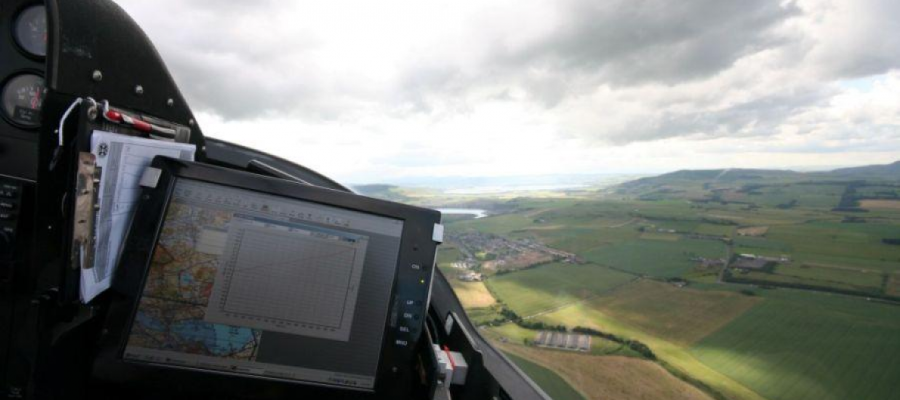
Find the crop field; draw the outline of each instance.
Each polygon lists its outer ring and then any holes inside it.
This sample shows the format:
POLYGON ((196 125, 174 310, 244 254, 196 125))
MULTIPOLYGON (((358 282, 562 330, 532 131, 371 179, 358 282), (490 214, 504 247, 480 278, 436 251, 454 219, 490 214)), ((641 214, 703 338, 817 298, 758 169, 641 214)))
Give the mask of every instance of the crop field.
POLYGON ((900 200, 861 200, 860 203, 860 207, 866 209, 879 209, 896 210, 900 210, 900 200))
POLYGON ((703 382, 717 392, 732 400, 762 400, 763 398, 740 383, 699 361, 687 351, 684 347, 645 332, 640 328, 613 317, 601 310, 604 298, 596 298, 587 302, 574 304, 560 309, 551 313, 540 316, 537 320, 551 324, 562 324, 570 327, 583 326, 611 333, 632 339, 636 339, 648 345, 656 355, 672 369, 703 382))
POLYGON ((600 294, 633 280, 634 276, 599 266, 589 264, 585 265, 557 263, 506 274, 495 276, 486 281, 489 289, 510 308, 521 316, 528 316, 600 294))
POLYGON ((505 355, 519 367, 524 372, 542 389, 555 400, 585 400, 583 396, 556 373, 546 368, 517 355, 506 351, 505 355))
POLYGON ((500 345, 504 351, 523 357, 557 372, 590 400, 623 400, 646 399, 689 400, 712 400, 708 395, 668 373, 665 369, 652 362, 631 357, 611 356, 594 356, 562 351, 543 350, 524 346, 500 345))
POLYGON ((483 282, 464 282, 456 280, 451 280, 451 284, 461 303, 466 309, 473 308, 480 308, 489 307, 497 302, 489 291, 488 291, 483 282))
POLYGON ((591 304, 608 315, 675 344, 688 345, 721 328, 760 302, 759 298, 726 291, 709 291, 675 287, 671 284, 644 279, 629 284, 608 295, 591 302, 591 304))
POLYGON ((720 330, 697 343, 690 351, 703 363, 744 384, 771 400, 825 400, 834 399, 883 400, 900 399, 896 379, 900 374, 900 307, 872 302, 844 296, 781 289, 767 294, 765 301, 720 330))
POLYGON ((692 270, 698 263, 691 258, 701 257, 712 258, 723 258, 727 255, 725 246, 721 241, 705 240, 682 239, 677 241, 641 240, 634 240, 614 245, 597 248, 583 254, 586 259, 595 263, 638 274, 659 277, 676 277, 692 270))

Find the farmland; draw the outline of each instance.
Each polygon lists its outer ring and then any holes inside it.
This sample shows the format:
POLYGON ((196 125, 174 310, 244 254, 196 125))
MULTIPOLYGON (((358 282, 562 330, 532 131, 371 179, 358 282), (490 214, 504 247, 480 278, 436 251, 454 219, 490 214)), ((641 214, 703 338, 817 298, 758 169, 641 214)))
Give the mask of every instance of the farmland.
POLYGON ((586 264, 582 265, 557 263, 518 272, 500 275, 488 280, 487 284, 493 293, 503 300, 513 311, 522 316, 528 316, 592 297, 617 287, 634 279, 634 276, 596 265, 586 264))
POLYGON ((668 374, 663 368, 651 362, 630 357, 612 356, 596 356, 576 354, 569 352, 542 350, 523 346, 501 345, 505 351, 543 365, 563 376, 591 400, 669 399, 674 400, 711 400, 708 395, 668 374))
POLYGON ((771 400, 843 399, 876 400, 898 398, 894 377, 900 376, 900 307, 869 302, 837 295, 813 293, 786 290, 767 294, 765 301, 747 312, 730 324, 697 343, 690 351, 700 361, 757 391, 761 395, 771 400))
MULTIPOLYGON (((447 220, 450 237, 491 238, 483 243, 508 243, 549 254, 554 261, 524 262, 513 269, 493 268, 485 254, 502 252, 477 249, 479 242, 451 243, 437 257, 473 321, 506 352, 534 365, 526 368, 540 376, 551 370, 587 399, 600 392, 603 398, 708 398, 741 400, 832 399, 900 399, 900 393, 892 389, 900 372, 900 210, 894 206, 900 193, 900 183, 894 173, 875 174, 869 181, 864 176, 821 173, 807 174, 781 171, 723 170, 715 171, 685 171, 628 182, 613 188, 538 198, 482 198, 478 206, 497 211, 484 218, 447 220), (538 329, 570 329, 590 328, 595 336, 589 353, 541 349, 530 344, 538 329), (465 272, 449 265, 474 253, 478 261, 464 267, 481 275, 484 282, 462 282, 457 277, 465 272), (655 377, 645 393, 621 382, 642 381, 635 374, 655 377), (627 372, 609 371, 610 365, 627 372), (651 353, 636 351, 645 346, 651 353)), ((559 386, 559 382, 543 376, 541 385, 559 386)))
POLYGON ((512 353, 506 353, 507 356, 550 396, 555 400, 583 400, 586 398, 575 390, 556 373, 540 365, 512 353))
POLYGON ((584 257, 589 261, 636 274, 667 278, 680 276, 692 270, 697 263, 691 260, 698 257, 713 258, 722 258, 726 256, 726 246, 720 242, 709 240, 679 239, 671 240, 647 240, 641 239, 597 248, 584 253, 584 257))

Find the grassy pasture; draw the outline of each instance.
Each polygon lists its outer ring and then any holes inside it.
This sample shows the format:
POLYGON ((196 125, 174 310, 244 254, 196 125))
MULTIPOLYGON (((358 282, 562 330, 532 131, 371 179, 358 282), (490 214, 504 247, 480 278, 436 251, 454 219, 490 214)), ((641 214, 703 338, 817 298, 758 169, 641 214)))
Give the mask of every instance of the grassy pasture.
POLYGON ((633 279, 632 275, 595 265, 584 265, 557 263, 491 277, 485 282, 494 295, 520 316, 527 316, 597 295, 617 287, 633 279))
POLYGON ((512 361, 542 389, 555 400, 585 400, 584 396, 576 390, 557 374, 549 369, 507 351, 505 355, 512 361))
POLYGON ((900 391, 896 391, 896 378, 900 373, 900 307, 876 303, 845 296, 782 289, 765 293, 765 302, 750 310, 724 328, 695 344, 691 350, 692 354, 705 364, 756 391, 770 400, 823 400, 836 399, 881 400, 900 399, 900 391))
POLYGON ((637 240, 596 248, 583 254, 586 259, 595 263, 634 273, 657 277, 675 277, 680 276, 692 270, 698 264, 690 259, 697 257, 718 258, 725 257, 726 253, 725 245, 721 241, 681 239, 677 241, 637 240))

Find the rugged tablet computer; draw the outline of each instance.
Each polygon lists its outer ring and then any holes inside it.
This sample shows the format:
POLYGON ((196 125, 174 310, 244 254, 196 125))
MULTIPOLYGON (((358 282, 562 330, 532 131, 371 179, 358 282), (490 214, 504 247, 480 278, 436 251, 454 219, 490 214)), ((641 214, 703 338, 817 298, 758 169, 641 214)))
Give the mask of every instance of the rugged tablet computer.
POLYGON ((105 339, 107 371, 124 381, 149 372, 199 378, 264 380, 327 386, 353 391, 360 396, 384 397, 412 377, 414 348, 419 344, 428 304, 437 244, 441 237, 440 212, 193 162, 157 157, 143 174, 141 194, 113 285, 114 293, 105 339))

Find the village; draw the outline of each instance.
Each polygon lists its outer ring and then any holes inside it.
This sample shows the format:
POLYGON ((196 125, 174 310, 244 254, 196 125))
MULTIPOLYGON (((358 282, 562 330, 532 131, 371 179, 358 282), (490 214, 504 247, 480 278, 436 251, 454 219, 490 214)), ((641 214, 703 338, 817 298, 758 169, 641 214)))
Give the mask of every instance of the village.
POLYGON ((457 268, 463 272, 457 278, 462 281, 482 281, 484 272, 499 273, 505 273, 551 262, 561 262, 580 263, 584 261, 572 253, 548 247, 534 240, 528 238, 512 239, 492 234, 474 231, 448 234, 448 241, 454 243, 463 255, 463 259, 452 263, 452 267, 457 268))

